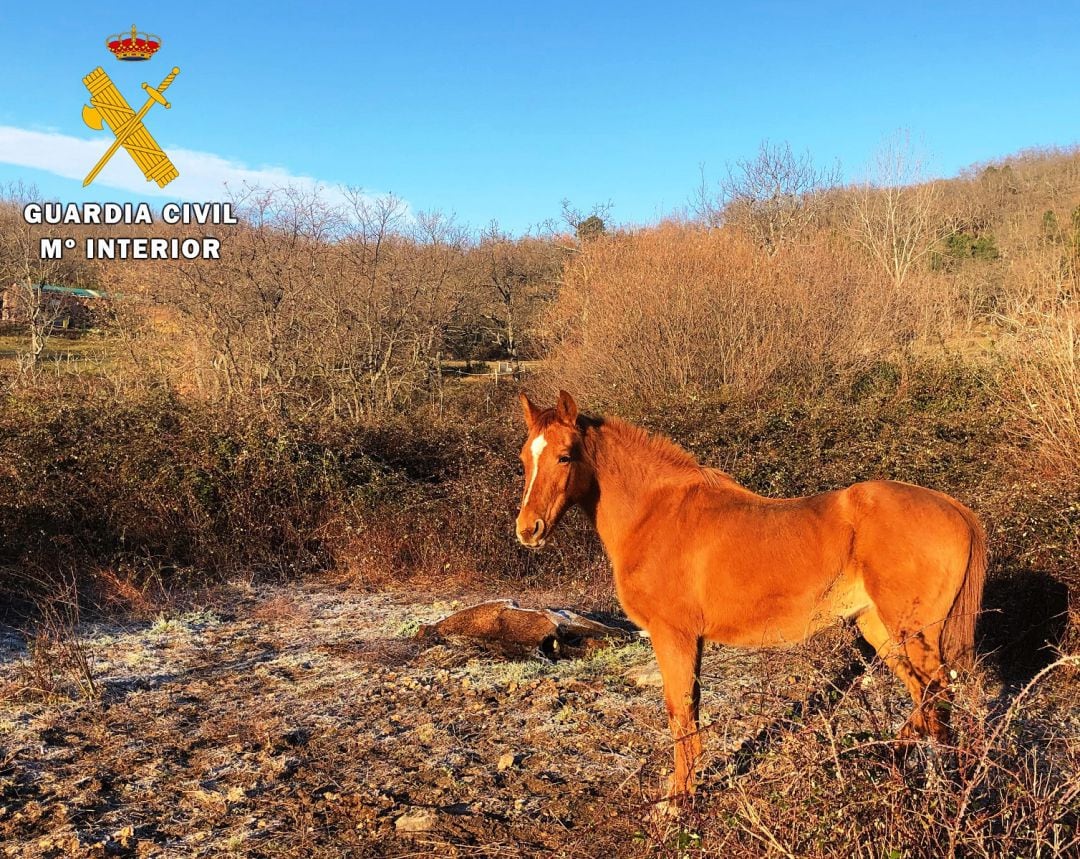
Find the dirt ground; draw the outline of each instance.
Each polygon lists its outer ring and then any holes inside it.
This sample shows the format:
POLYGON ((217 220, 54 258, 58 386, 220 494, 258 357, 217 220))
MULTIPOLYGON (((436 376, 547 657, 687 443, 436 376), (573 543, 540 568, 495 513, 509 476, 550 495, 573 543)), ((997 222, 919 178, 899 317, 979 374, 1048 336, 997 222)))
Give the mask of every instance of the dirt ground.
MULTIPOLYGON (((0 643, 0 856, 594 856, 681 855, 701 837, 653 812, 671 753, 659 682, 647 640, 623 642, 581 660, 511 662, 462 641, 416 642, 411 633, 465 603, 431 601, 418 594, 370 594, 326 584, 238 587, 206 609, 125 625, 83 625, 78 638, 96 683, 96 698, 79 691, 77 672, 54 670, 51 696, 40 693, 48 653, 28 651, 24 637, 9 630, 0 643)), ((703 671, 707 748, 702 797, 719 796, 737 774, 748 772, 748 752, 811 715, 816 705, 839 696, 856 652, 846 632, 796 651, 770 655, 709 647, 703 671), (832 678, 841 690, 821 698, 832 678)), ((875 666, 847 684, 872 699, 884 733, 897 729, 908 711, 899 683, 875 666)))

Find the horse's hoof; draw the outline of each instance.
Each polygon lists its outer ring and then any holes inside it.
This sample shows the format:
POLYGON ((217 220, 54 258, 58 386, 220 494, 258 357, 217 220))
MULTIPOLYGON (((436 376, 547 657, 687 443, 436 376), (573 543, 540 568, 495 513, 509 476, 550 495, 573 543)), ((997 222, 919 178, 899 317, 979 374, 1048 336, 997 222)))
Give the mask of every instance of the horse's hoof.
POLYGON ((929 739, 943 745, 950 745, 952 741, 951 733, 948 728, 939 721, 935 720, 929 724, 924 723, 920 725, 906 722, 897 735, 897 739, 903 742, 909 742, 921 741, 929 739))
POLYGON ((657 822, 664 822, 676 820, 682 816, 684 809, 684 804, 679 797, 668 797, 654 804, 652 815, 657 822))
POLYGON ((670 775, 667 781, 667 790, 664 798, 655 804, 653 814, 658 819, 676 819, 692 805, 694 791, 692 786, 689 790, 679 791, 675 788, 675 777, 670 775))

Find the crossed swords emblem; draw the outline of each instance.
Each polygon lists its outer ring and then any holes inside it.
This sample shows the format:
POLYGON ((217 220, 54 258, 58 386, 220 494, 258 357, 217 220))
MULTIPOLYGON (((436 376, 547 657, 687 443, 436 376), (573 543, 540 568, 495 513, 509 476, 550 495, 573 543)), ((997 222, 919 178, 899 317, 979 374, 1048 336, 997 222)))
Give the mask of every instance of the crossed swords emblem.
POLYGON ((144 126, 143 119, 156 102, 168 109, 172 107, 163 95, 181 70, 175 66, 156 89, 147 83, 141 84, 149 98, 136 114, 102 68, 98 67, 82 80, 91 95, 90 104, 83 107, 82 118, 89 127, 99 131, 107 124, 115 137, 113 143, 83 181, 84 187, 90 184, 122 145, 149 181, 154 181, 163 188, 180 174, 144 126))

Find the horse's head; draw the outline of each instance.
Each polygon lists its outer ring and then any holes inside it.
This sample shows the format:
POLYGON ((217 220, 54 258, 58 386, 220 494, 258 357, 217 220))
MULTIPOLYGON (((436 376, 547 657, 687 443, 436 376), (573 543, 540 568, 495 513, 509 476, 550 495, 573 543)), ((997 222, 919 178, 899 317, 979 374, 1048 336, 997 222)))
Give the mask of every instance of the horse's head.
POLYGON ((535 406, 523 392, 520 397, 528 433, 520 455, 524 466, 525 486, 516 525, 518 540, 528 548, 542 547, 565 511, 575 503, 581 501, 591 490, 594 480, 592 468, 583 458, 582 435, 577 423, 578 410, 572 396, 561 390, 556 407, 544 410, 535 406))

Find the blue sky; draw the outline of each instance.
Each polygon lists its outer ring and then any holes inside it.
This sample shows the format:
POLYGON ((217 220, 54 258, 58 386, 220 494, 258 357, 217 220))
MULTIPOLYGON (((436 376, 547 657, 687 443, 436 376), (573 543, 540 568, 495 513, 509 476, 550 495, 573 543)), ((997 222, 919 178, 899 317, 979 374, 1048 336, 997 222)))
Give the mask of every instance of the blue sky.
POLYGON ((0 80, 0 184, 20 179, 37 184, 45 197, 67 200, 131 200, 145 184, 123 151, 86 192, 80 180, 111 140, 81 123, 82 77, 101 64, 134 107, 142 103, 141 81, 157 84, 174 64, 182 69, 169 94, 173 109, 153 108, 145 124, 182 170, 172 196, 222 200, 220 183, 314 181, 396 193, 417 210, 439 209, 477 228, 494 219, 516 233, 558 214, 563 197, 582 208, 611 200, 616 221, 648 223, 685 205, 699 179, 699 164, 718 177, 727 162, 754 155, 760 140, 785 141, 856 178, 884 138, 904 128, 926 148, 937 175, 1031 146, 1068 145, 1080 141, 1080 3, 894 3, 637 3, 289 3, 265 0, 257 3, 3 3, 0 8, 5 74, 0 80), (132 25, 163 36, 164 47, 150 63, 119 63, 104 48, 104 38, 132 25))

